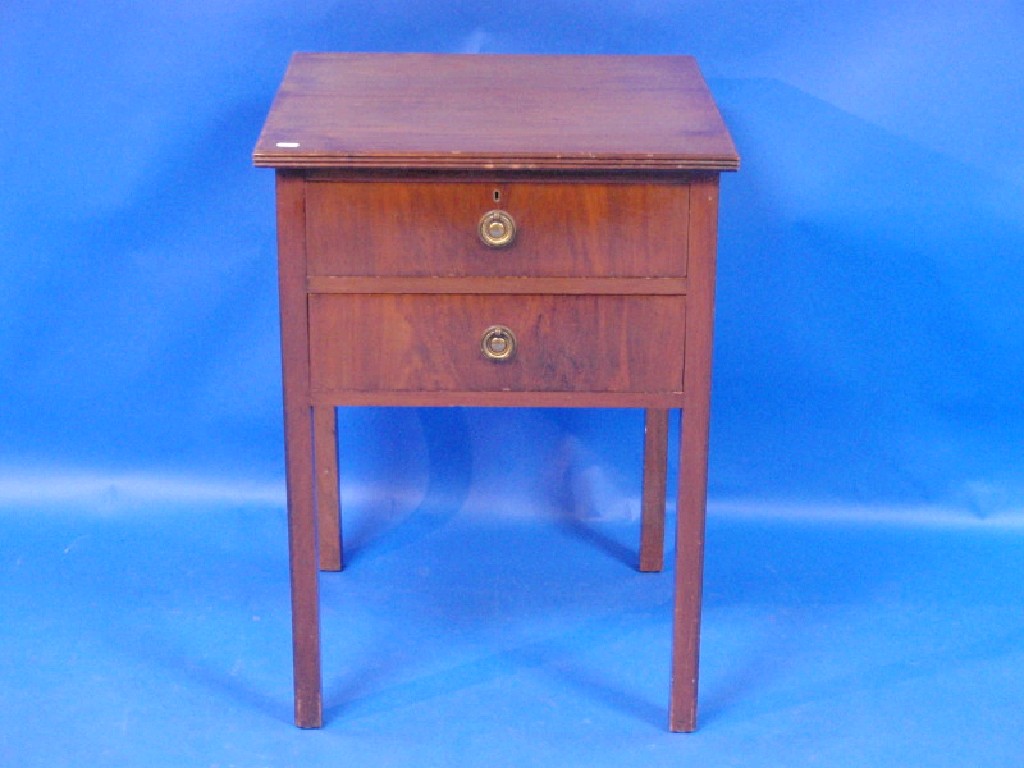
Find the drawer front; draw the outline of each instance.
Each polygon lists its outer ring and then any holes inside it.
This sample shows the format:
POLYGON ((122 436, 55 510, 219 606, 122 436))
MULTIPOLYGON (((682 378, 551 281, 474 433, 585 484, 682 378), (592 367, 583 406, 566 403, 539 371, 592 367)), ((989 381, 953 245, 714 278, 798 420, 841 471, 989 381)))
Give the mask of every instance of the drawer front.
MULTIPOLYGON (((352 294, 348 295, 314 294, 309 297, 312 390, 316 394, 349 392, 553 392, 676 393, 683 389, 684 296, 550 295, 352 294), (516 344, 511 359, 489 360, 482 348, 483 334, 496 325, 509 328, 516 344)), ((491 351, 503 352, 501 340, 491 351)))
POLYGON ((599 183, 515 182, 511 183, 312 181, 306 183, 307 265, 309 275, 378 276, 422 276, 685 277, 689 188, 683 183, 599 183), (493 210, 505 211, 513 220, 516 235, 509 246, 489 247, 478 234, 482 216, 493 210))

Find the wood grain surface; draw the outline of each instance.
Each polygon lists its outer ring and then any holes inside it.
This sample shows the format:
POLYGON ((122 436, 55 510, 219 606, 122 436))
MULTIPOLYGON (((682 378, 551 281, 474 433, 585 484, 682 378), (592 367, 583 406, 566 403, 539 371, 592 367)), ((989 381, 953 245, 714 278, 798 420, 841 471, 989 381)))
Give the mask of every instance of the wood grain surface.
POLYGON ((685 275, 688 188, 686 184, 462 183, 394 182, 360 183, 311 182, 306 190, 308 267, 311 275, 440 276, 606 276, 676 277, 685 275), (497 249, 484 244, 477 233, 481 217, 490 210, 504 210, 515 220, 516 234, 512 244, 497 249))
POLYGON ((300 175, 279 171, 276 186, 279 263, 279 284, 289 545, 292 610, 295 723, 301 727, 321 727, 323 719, 319 619, 319 592, 313 451, 312 411, 309 395, 308 336, 305 283, 304 183, 300 175))
POLYGON ((664 532, 667 477, 668 411, 664 409, 648 408, 645 412, 643 468, 641 507, 641 526, 639 570, 643 572, 657 572, 662 570, 664 557, 664 532))
POLYGON ((459 392, 464 391, 681 392, 683 371, 684 299, 679 296, 595 296, 401 295, 317 295, 309 297, 312 390, 321 391, 459 392), (498 323, 510 327, 517 338, 517 351, 512 361, 496 362, 485 358, 479 346, 485 329, 498 323))
POLYGON ((686 56, 583 56, 297 53, 292 58, 253 154, 255 165, 273 167, 369 167, 500 169, 649 169, 653 168, 731 170, 738 167, 738 155, 693 58, 686 56))
POLYGON ((311 293, 354 293, 473 294, 551 294, 686 295, 686 278, 518 277, 435 277, 429 276, 397 277, 314 275, 307 278, 307 290, 311 293))
POLYGON ((319 566, 322 571, 339 571, 344 568, 341 524, 340 493, 338 469, 337 414, 335 406, 316 405, 313 410, 314 438, 314 463, 319 555, 319 566))
POLYGON ((692 284, 687 299, 686 315, 687 331, 685 389, 680 446, 680 473, 677 495, 676 563, 670 708, 670 730, 687 732, 696 730, 698 671, 703 574, 714 308, 716 275, 717 218, 719 183, 716 177, 694 182, 691 196, 693 215, 690 231, 690 265, 692 284))
POLYGON ((296 724, 313 728, 323 724, 317 569, 343 566, 339 510, 335 405, 646 407, 640 569, 657 570, 663 565, 668 409, 682 407, 669 724, 672 731, 696 728, 719 172, 738 168, 739 158, 695 61, 687 56, 548 56, 395 54, 295 54, 252 154, 256 165, 278 168, 277 204, 296 724), (489 249, 477 236, 481 215, 496 208, 513 216, 518 234, 510 247, 489 249), (480 350, 485 328, 500 324, 512 329, 517 349, 509 361, 490 360, 480 350))

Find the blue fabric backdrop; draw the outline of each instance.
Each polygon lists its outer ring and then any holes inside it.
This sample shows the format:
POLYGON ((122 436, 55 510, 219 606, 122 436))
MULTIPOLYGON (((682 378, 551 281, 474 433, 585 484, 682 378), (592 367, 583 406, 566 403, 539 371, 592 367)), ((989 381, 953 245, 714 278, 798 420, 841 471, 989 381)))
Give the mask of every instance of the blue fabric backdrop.
MULTIPOLYGON (((10 496, 20 494, 19 477, 140 474, 166 476, 165 491, 203 479, 281 484, 272 174, 251 168, 248 152, 292 50, 693 53, 698 57, 743 155, 743 170, 723 181, 711 473, 712 500, 812 501, 939 506, 984 514, 1020 510, 1024 501, 1024 301, 1024 120, 1024 66, 1015 48, 1024 36, 1024 15, 1017 3, 706 3, 402 2, 284 4, 266 2, 10 4, 0 11, 0 128, 4 181, 0 204, 0 408, 0 459, 10 496)), ((598 495, 608 501, 634 495, 637 419, 617 412, 505 414, 514 431, 499 437, 474 427, 484 417, 474 412, 437 417, 386 412, 342 415, 344 435, 358 427, 360 451, 348 456, 350 481, 378 484, 407 456, 394 457, 394 447, 434 429, 465 425, 479 452, 502 450, 528 474, 551 457, 521 450, 549 430, 571 439, 583 462, 604 473, 598 495)))
POLYGON ((750 2, 431 0, 0 3, 0 765, 114 765, 582 765, 901 766, 1022 765, 1024 459, 1024 9, 1019 2, 750 2), (342 409, 341 450, 348 570, 322 580, 327 728, 315 734, 292 729, 272 172, 251 168, 250 152, 292 50, 696 54, 744 158, 740 173, 723 176, 699 733, 684 738, 664 732, 673 573, 634 573, 642 422, 639 411, 342 409))

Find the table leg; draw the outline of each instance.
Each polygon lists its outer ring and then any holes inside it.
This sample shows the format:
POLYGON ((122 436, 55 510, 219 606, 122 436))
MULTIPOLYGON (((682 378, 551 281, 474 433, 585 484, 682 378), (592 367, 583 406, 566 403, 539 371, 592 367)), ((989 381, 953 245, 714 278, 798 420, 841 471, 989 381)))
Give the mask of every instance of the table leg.
POLYGON ((696 730, 698 669, 706 503, 715 276, 718 178, 713 175, 693 181, 690 186, 690 211, 688 241, 688 292, 686 302, 686 334, 679 484, 677 499, 677 520, 672 667, 669 722, 671 731, 691 731, 696 730))
POLYGON ((316 728, 322 725, 321 661, 319 631, 319 608, 316 518, 314 514, 313 453, 312 414, 308 405, 291 409, 286 406, 285 419, 285 436, 288 497, 288 518, 292 611, 294 690, 295 698, 295 724, 304 728, 316 728))
POLYGON ((310 378, 308 352, 308 327, 305 254, 305 185, 301 174, 278 171, 276 179, 283 387, 290 574, 291 583, 295 722, 300 727, 313 728, 322 726, 322 690, 320 650, 317 539, 314 474, 312 409, 309 400, 310 378))
POLYGON ((341 528, 337 441, 337 412, 335 406, 314 406, 314 461, 316 481, 316 498, 319 539, 319 568, 324 571, 340 571, 343 567, 343 549, 341 528))
POLYGON ((706 488, 707 408, 702 415, 697 408, 692 405, 682 414, 682 450, 677 515, 676 560, 670 712, 670 730, 690 732, 696 729, 699 648, 703 567, 703 548, 705 513, 704 493, 701 489, 706 488))
POLYGON ((659 572, 663 567, 665 506, 666 498, 667 451, 668 429, 668 410, 650 408, 645 410, 645 432, 641 513, 640 572, 659 572))

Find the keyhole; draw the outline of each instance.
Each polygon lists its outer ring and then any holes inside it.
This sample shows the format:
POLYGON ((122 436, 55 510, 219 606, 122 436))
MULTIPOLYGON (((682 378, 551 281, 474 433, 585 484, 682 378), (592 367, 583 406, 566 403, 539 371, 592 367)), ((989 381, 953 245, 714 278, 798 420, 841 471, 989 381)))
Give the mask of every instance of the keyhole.
POLYGON ((493 193, 493 198, 495 203, 500 202, 500 191, 496 189, 495 189, 493 193))

